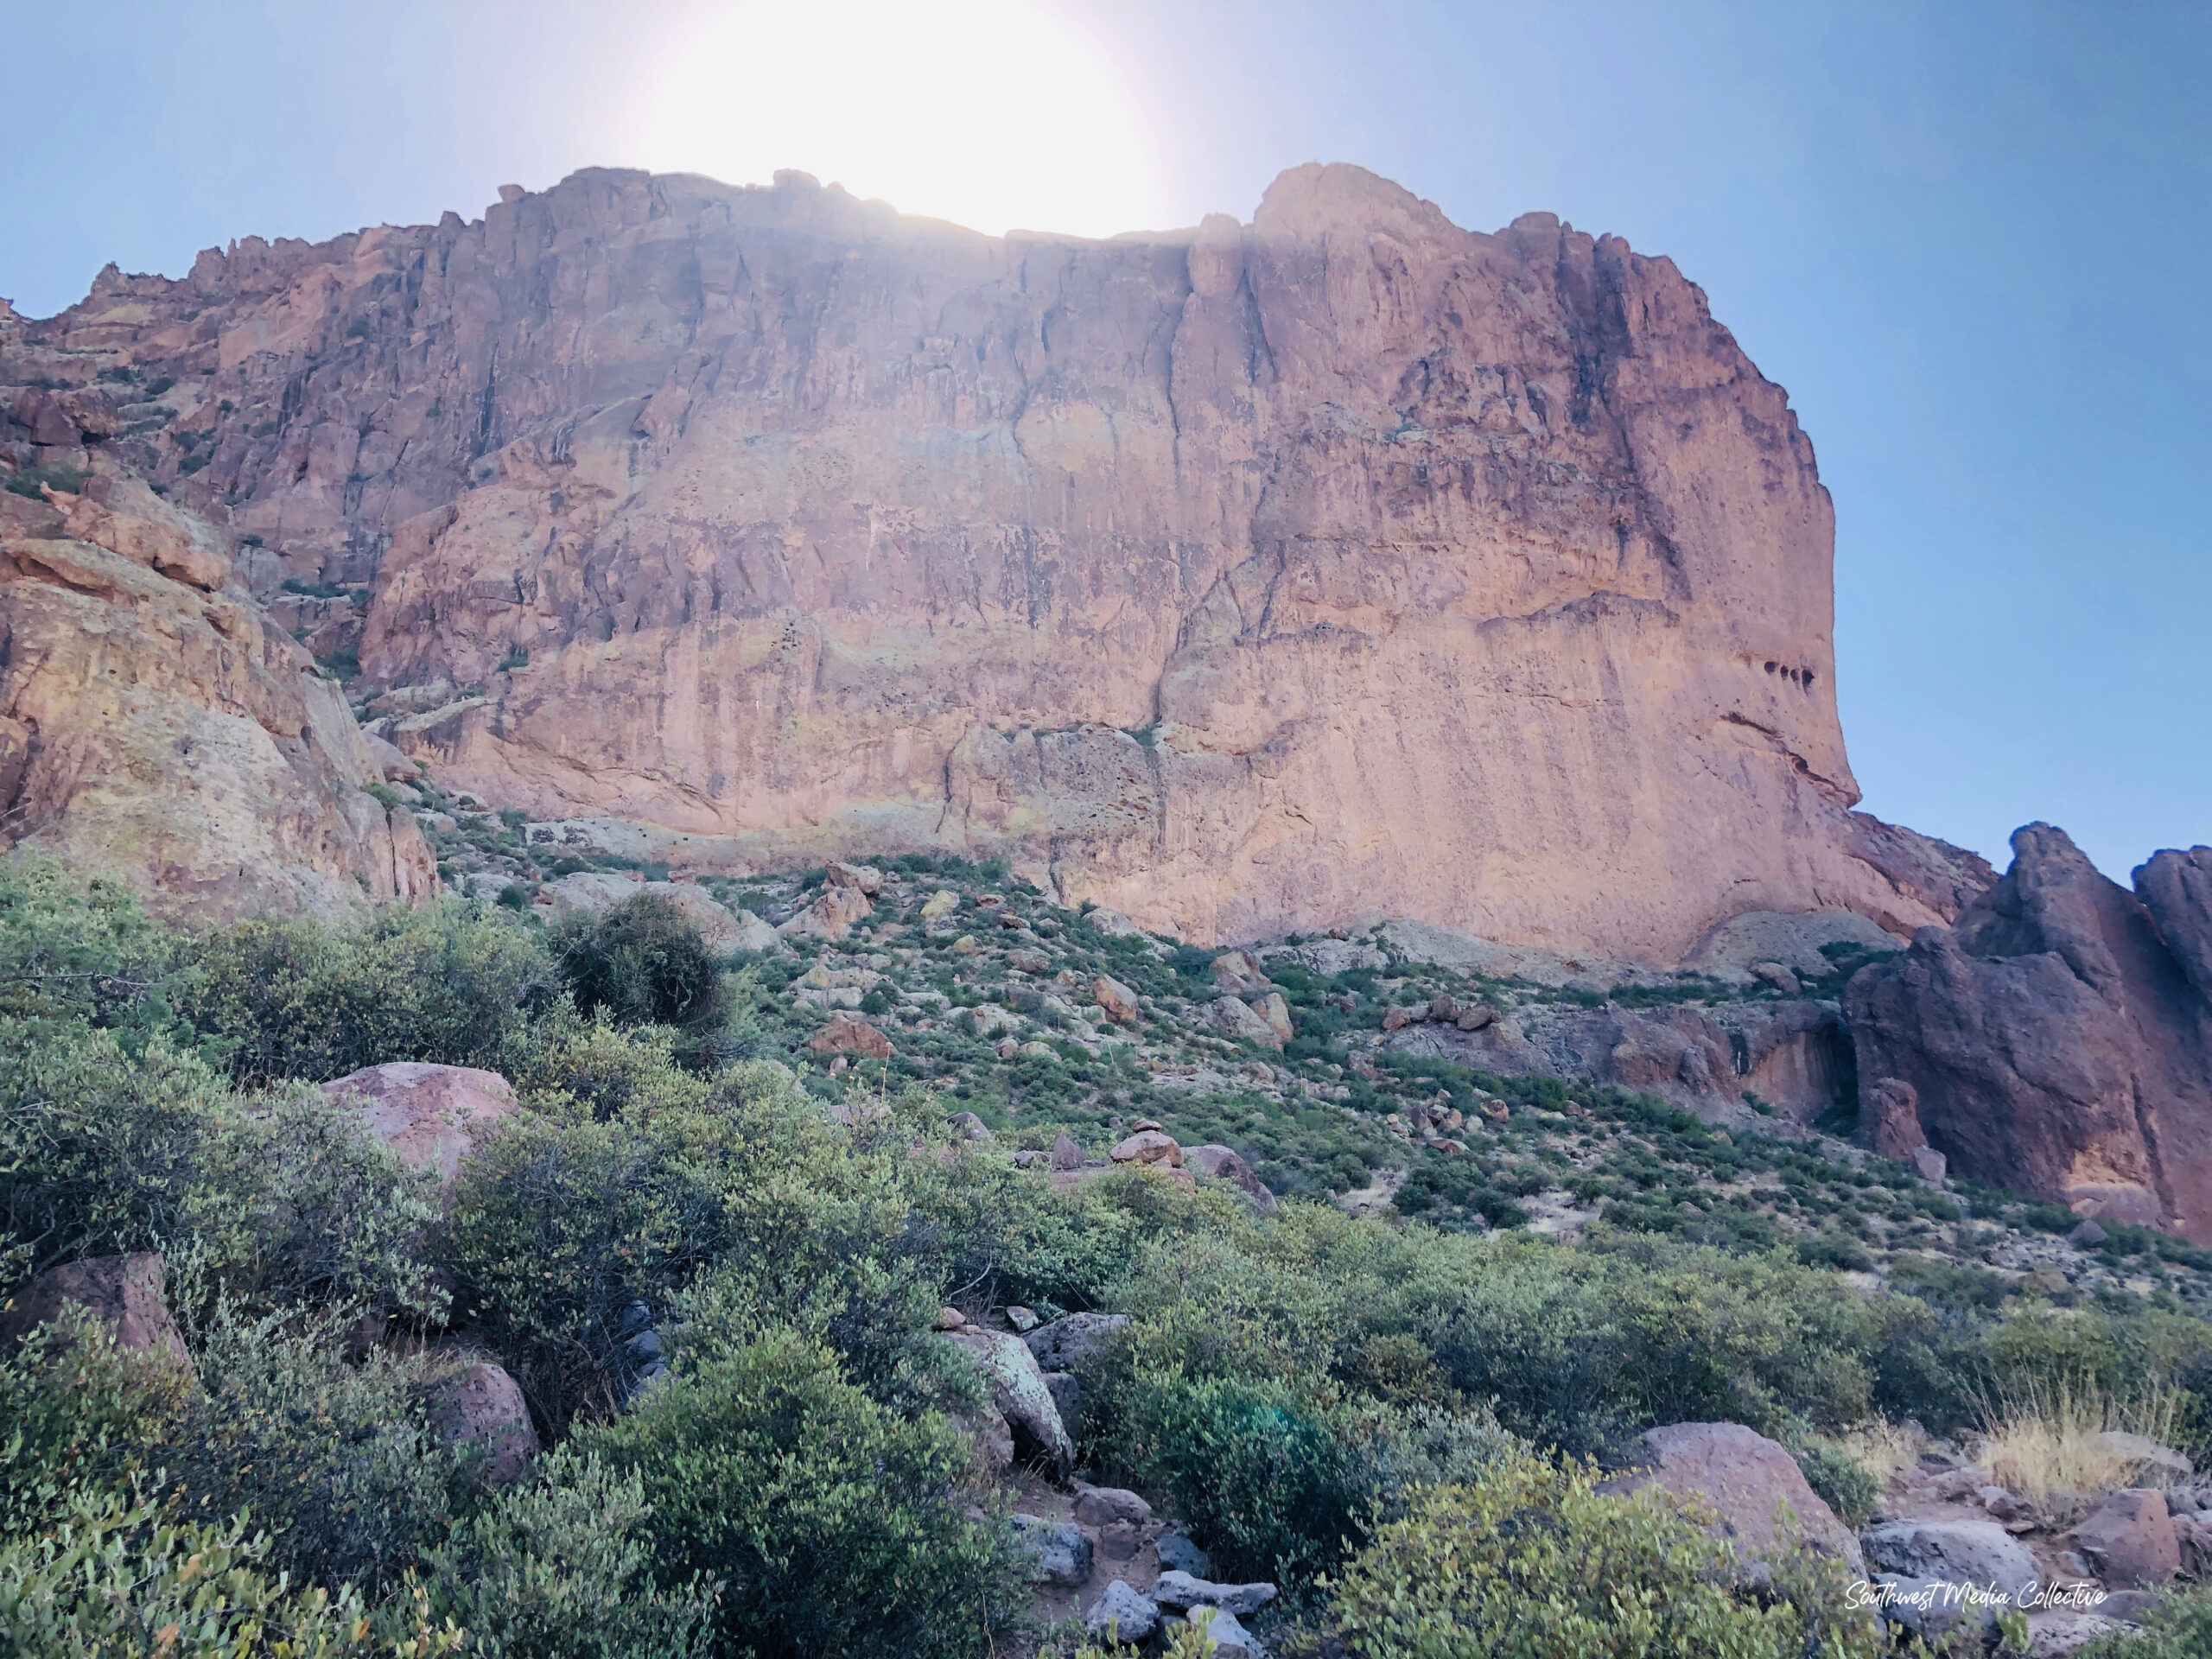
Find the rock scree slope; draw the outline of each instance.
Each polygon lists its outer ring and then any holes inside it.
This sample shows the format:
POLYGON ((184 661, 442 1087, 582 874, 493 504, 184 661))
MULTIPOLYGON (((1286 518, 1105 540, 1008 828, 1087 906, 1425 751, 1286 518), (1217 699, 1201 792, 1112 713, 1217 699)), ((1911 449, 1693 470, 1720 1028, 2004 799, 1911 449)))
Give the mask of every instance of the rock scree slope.
POLYGON ((1748 911, 1856 910, 1897 932, 1949 918, 1989 878, 1973 856, 1861 815, 1835 712, 1829 502, 1796 417, 1672 264, 1534 213, 1490 236, 1358 168, 1311 165, 1282 175, 1252 219, 1102 240, 972 234, 785 173, 768 188, 600 168, 435 225, 207 251, 181 281, 104 271, 79 306, 10 332, 48 364, 168 383, 162 409, 100 441, 244 540, 264 590, 369 590, 365 615, 333 598, 294 606, 322 648, 354 650, 370 686, 410 690, 385 736, 455 784, 544 818, 614 817, 709 838, 734 867, 922 849, 1006 855, 1068 901, 1095 900, 1190 938, 1241 939, 1402 915, 1502 940, 1673 961, 1717 922, 1748 911))

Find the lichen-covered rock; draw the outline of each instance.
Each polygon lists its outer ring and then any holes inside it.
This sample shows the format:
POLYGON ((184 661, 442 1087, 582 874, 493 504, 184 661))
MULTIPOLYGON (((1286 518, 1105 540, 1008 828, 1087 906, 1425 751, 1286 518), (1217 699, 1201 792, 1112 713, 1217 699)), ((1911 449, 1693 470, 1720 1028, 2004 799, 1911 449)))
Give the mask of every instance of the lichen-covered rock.
MULTIPOLYGON (((1855 908, 1900 931, 1948 917, 1972 877, 1952 851, 1859 816, 1834 701, 1831 507, 1796 418, 1672 264, 1535 213, 1486 235, 1357 167, 1311 164, 1279 177, 1250 221, 1102 240, 975 236, 786 175, 763 189, 603 168, 440 223, 207 251, 181 279, 105 274, 80 305, 10 333, 176 378, 177 422, 208 430, 212 462, 188 474, 169 434, 116 435, 180 500, 222 507, 293 576, 373 588, 359 660, 372 683, 486 687, 394 741, 463 788, 549 817, 601 815, 728 837, 756 865, 931 848, 1007 855, 1046 881, 1185 938, 1265 938, 1370 919, 1376 896, 1491 937, 1669 959, 1735 911, 1855 908)), ((95 397, 37 393, 11 405, 22 432, 73 442, 115 415, 95 397)))
POLYGON ((1032 1560, 1033 1571, 1040 1581, 1062 1587, 1078 1587, 1090 1578, 1095 1554, 1094 1543, 1080 1527, 1067 1522, 1056 1522, 1027 1514, 1017 1514, 1009 1517, 1019 1548, 1032 1560))
POLYGON ((1255 1206, 1262 1214, 1273 1214, 1279 1206, 1276 1198, 1238 1154, 1226 1146, 1215 1144, 1182 1149, 1185 1165, 1200 1173, 1233 1184, 1252 1198, 1255 1206))
POLYGON ((1175 1168, 1180 1168, 1185 1162, 1181 1147, 1173 1137, 1155 1128, 1140 1130, 1126 1137, 1111 1149, 1109 1155, 1112 1163, 1137 1165, 1159 1164, 1175 1168))
POLYGON ((1122 1580, 1112 1580, 1084 1617, 1085 1629, 1093 1635, 1109 1637, 1118 1644, 1139 1645, 1150 1638, 1160 1625, 1160 1606, 1122 1580))
POLYGON ((1073 1465, 1074 1448, 1033 1351, 1020 1337, 970 1325, 942 1333, 943 1339, 963 1349, 974 1357, 984 1377, 991 1405, 1002 1414, 1013 1432, 1018 1455, 1040 1460, 1059 1475, 1073 1465))
POLYGON ((1219 1584, 1197 1577, 1185 1571, 1172 1568, 1163 1572, 1151 1591, 1152 1597, 1160 1606, 1180 1611, 1200 1606, 1216 1607, 1233 1615, 1252 1613, 1277 1599, 1277 1586, 1266 1581, 1236 1585, 1219 1584))

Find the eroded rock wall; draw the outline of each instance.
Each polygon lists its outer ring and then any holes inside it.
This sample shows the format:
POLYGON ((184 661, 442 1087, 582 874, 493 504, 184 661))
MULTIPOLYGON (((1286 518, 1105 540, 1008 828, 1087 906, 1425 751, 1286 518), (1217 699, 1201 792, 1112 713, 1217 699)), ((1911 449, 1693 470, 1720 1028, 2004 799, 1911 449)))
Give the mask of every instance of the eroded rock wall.
POLYGON ((1280 178, 1253 219, 1101 242, 978 236, 782 175, 772 189, 601 169, 438 225, 208 252, 181 282, 103 273, 86 302, 32 330, 50 349, 173 381, 174 421, 130 425, 108 440, 280 558, 261 577, 373 588, 359 660, 374 683, 459 688, 393 734, 453 783, 547 818, 623 817, 706 836, 759 863, 924 848, 1007 853, 1059 891, 1198 938, 1245 938, 1402 914, 1495 938, 1671 961, 1713 923, 1740 912, 1852 908, 1898 931, 1947 918, 1988 879, 1978 859, 1861 816, 1834 709, 1829 501, 1783 391, 1763 378, 1673 264, 1534 214, 1485 236, 1359 168, 1310 166, 1280 178))
POLYGON ((75 492, 36 499, 0 492, 0 851, 20 846, 59 855, 73 868, 107 870, 140 884, 162 906, 212 918, 270 910, 331 912, 368 899, 419 900, 437 890, 435 864, 411 814, 387 810, 360 787, 377 776, 362 734, 340 691, 234 580, 219 534, 159 499, 140 480, 98 470, 75 492))
POLYGON ((2212 867, 2212 849, 2161 853, 2137 872, 2134 893, 2099 874, 2062 830, 2038 823, 2014 833, 2014 863, 2003 879, 1961 912, 1955 928, 1924 928, 1904 955, 1861 971, 1847 985, 1845 1007, 1854 1042, 1863 1114, 1893 1135, 1909 1116, 1955 1172, 2071 1205, 2083 1215, 2169 1227, 2199 1243, 2212 1243, 2212 1001, 2196 977, 2212 944, 2203 876, 2212 867))

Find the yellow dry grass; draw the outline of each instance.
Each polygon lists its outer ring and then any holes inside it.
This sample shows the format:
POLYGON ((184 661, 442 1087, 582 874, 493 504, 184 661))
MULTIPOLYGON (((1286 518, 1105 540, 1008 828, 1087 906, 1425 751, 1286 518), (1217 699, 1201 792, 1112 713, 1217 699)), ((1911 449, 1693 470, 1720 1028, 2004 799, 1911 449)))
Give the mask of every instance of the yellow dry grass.
POLYGON ((1840 1444, 1885 1490, 1898 1470, 1916 1465, 1929 1440, 1927 1436, 1916 1422, 1896 1424, 1878 1419, 1870 1426, 1844 1436, 1840 1444))
POLYGON ((2093 1383, 2078 1389, 2063 1383, 2032 1389, 2007 1401, 2002 1410, 1986 1412, 1980 1458, 1996 1483, 2038 1506, 2069 1508, 2070 1501, 2125 1485, 2165 1485, 2170 1477, 2156 1465, 2130 1459, 2103 1437, 2113 1432, 2133 1433, 2163 1446, 2171 1445, 2179 1402, 2173 1390, 2153 1390, 2126 1399, 2107 1398, 2093 1383))

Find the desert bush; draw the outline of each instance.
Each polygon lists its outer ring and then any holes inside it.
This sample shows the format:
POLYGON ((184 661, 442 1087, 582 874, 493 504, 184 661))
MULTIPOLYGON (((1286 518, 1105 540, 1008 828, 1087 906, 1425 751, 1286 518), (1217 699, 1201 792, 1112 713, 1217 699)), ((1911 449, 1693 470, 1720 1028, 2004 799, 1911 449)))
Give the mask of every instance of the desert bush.
POLYGON ((2160 1445, 2171 1445, 2181 1400, 2177 1391, 2152 1386, 2123 1396, 2107 1396, 2094 1380, 2074 1382, 2063 1377, 2053 1382, 2037 1382, 1989 1408, 1983 1421, 1985 1443, 1980 1452, 1996 1482, 2023 1497, 2068 1516, 2084 1508, 2087 1498, 2121 1485, 2167 1484, 2162 1471, 2129 1460, 2103 1438, 2111 1430, 2136 1434, 2160 1445))
POLYGON ((0 1220, 22 1274, 78 1257, 150 1249, 189 1253, 203 1279, 275 1302, 356 1302, 428 1308, 438 1300, 415 1241, 436 1214, 426 1177, 404 1169, 385 1147, 362 1134, 350 1110, 296 1085, 257 1100, 241 1096, 201 1061, 154 1036, 136 1057, 124 1052, 115 1032, 78 1026, 1 1031, 0 1082, 0 1220))
MULTIPOLYGON (((65 1659, 103 1659, 114 1655, 159 1655, 163 1659, 232 1659, 241 1654, 291 1655, 310 1659, 342 1654, 391 1654, 397 1649, 373 1625, 359 1593, 297 1585, 267 1563, 270 1541, 241 1517, 213 1523, 167 1520, 152 1504, 113 1492, 89 1490, 72 1493, 64 1517, 48 1528, 0 1543, 0 1624, 15 1652, 65 1659)), ((458 1652, 463 1643, 460 1630, 423 1622, 410 1634, 415 1656, 458 1652)))
POLYGON ((715 1589, 713 1584, 692 1580, 668 1591, 654 1586, 645 1526, 650 1510, 638 1474, 617 1474, 596 1458, 571 1456, 564 1448, 541 1459, 527 1482, 501 1492, 427 1554, 424 1576, 429 1604, 435 1616, 467 1631, 470 1652, 516 1659, 679 1659, 710 1652, 715 1589))
POLYGON ((206 1039, 224 1044, 234 1076, 249 1084, 283 1078, 329 1079, 371 1065, 410 1059, 512 1071, 527 1047, 532 1020, 556 1004, 560 987, 554 963, 531 930, 499 912, 458 903, 378 911, 360 920, 327 924, 304 918, 249 920, 199 942, 194 956, 196 976, 177 999, 180 1010, 206 1039))
POLYGON ((392 1589, 446 1530, 468 1494, 469 1460, 449 1448, 428 1421, 425 1401, 442 1369, 435 1361, 372 1349, 357 1366, 340 1352, 344 1321, 335 1317, 246 1316, 225 1305, 200 1334, 193 1353, 200 1386, 185 1400, 165 1449, 165 1492, 173 1511, 198 1518, 246 1514, 270 1535, 264 1559, 300 1582, 355 1586, 376 1599, 392 1589))
POLYGON ((724 1008, 723 971, 699 931, 671 902, 657 893, 639 893, 594 917, 576 914, 564 919, 553 936, 553 947, 578 1007, 588 1014, 603 1007, 623 1023, 702 1028, 717 1024, 724 1008))
POLYGON ((2197 1659, 2212 1650, 2212 1592, 2201 1588, 2166 1596, 2144 1615, 2140 1630, 2107 1636, 2077 1650, 2078 1659, 2197 1659))
POLYGON ((580 1449, 641 1478, 653 1504, 646 1524, 663 1584, 721 1580, 717 1630, 721 1652, 772 1659, 836 1653, 894 1652, 923 1659, 982 1654, 1024 1593, 1015 1555, 1003 1535, 963 1515, 969 1446, 941 1415, 901 1419, 843 1377, 833 1351, 791 1330, 769 1330, 682 1370, 626 1416, 577 1435, 580 1449))
POLYGON ((1794 1448, 1794 1456, 1810 1488, 1836 1515, 1854 1529, 1865 1525, 1872 1519, 1882 1497, 1885 1471, 1878 1474, 1870 1463, 1841 1444, 1810 1437, 1794 1448))
POLYGON ((1597 1493, 1594 1468, 1522 1454, 1499 1463, 1474 1482, 1431 1490, 1405 1518, 1390 1523, 1331 1586, 1338 1634, 1360 1659, 1734 1659, 1870 1658, 1882 1649, 1878 1625, 1868 1616, 1844 1611, 1842 1570, 1805 1553, 1792 1557, 1761 1596, 1735 1570, 1731 1551, 1704 1529, 1710 1516, 1650 1489, 1621 1498, 1597 1493))
POLYGON ((181 1367, 123 1351, 105 1327, 74 1310, 54 1325, 41 1328, 0 1361, 0 1539, 30 1533, 60 1519, 79 1490, 89 1486, 125 1491, 143 1474, 169 1433, 186 1381, 181 1367))
POLYGON ((80 885, 70 878, 58 860, 16 855, 0 860, 0 1019, 20 1039, 60 1024, 112 1027, 125 1052, 136 1053, 156 1032, 179 1046, 190 1046, 190 1034, 171 1004, 183 976, 176 940, 149 921, 134 894, 118 884, 96 879, 80 885))

